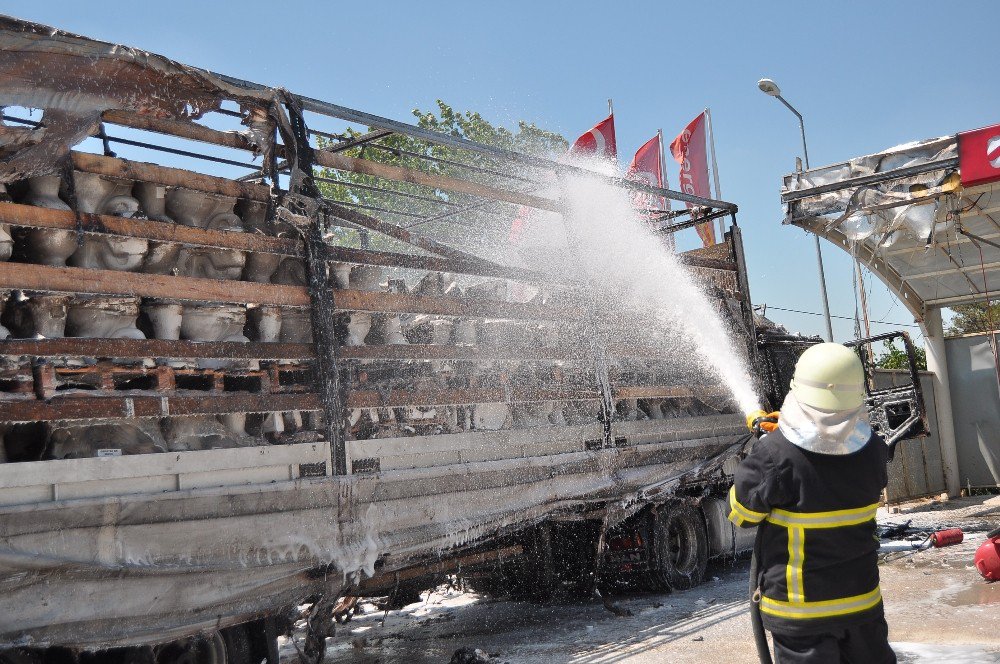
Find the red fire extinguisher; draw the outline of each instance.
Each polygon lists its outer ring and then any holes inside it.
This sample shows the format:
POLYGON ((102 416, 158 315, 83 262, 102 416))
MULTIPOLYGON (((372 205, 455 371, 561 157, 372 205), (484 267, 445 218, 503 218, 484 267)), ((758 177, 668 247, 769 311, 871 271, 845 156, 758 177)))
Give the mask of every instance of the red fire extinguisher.
POLYGON ((937 531, 930 536, 930 540, 933 547, 938 548, 950 546, 962 543, 964 538, 964 532, 959 528, 950 528, 943 530, 937 531))

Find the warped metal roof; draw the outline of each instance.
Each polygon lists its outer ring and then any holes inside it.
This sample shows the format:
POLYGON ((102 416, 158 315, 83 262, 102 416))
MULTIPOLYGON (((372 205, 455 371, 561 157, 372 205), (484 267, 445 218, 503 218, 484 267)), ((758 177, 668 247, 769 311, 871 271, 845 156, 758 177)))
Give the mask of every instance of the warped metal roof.
POLYGON ((1000 291, 1000 182, 964 186, 958 150, 961 134, 905 144, 882 152, 823 167, 787 174, 783 179, 781 196, 787 210, 784 222, 820 235, 858 258, 892 290, 919 321, 928 308, 982 302, 1000 291))

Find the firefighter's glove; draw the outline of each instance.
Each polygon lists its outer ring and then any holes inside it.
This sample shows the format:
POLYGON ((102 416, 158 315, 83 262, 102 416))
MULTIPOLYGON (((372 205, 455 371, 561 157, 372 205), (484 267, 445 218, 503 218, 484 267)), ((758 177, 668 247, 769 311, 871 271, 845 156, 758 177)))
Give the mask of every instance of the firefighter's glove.
POLYGON ((768 433, 772 432, 778 428, 779 411, 768 413, 762 410, 757 410, 747 414, 746 423, 751 432, 758 437, 768 433))

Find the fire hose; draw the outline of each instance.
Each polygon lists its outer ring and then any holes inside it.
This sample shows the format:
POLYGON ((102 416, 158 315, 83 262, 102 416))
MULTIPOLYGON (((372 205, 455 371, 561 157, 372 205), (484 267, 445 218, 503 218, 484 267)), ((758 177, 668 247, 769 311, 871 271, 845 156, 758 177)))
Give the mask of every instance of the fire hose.
MULTIPOLYGON (((759 564, 762 541, 762 529, 758 526, 756 530, 751 557, 749 575, 749 594, 750 604, 749 611, 752 630, 758 657, 761 664, 773 664, 772 658, 759 606, 759 595, 760 581, 759 564)), ((752 437, 759 438, 777 428, 778 413, 766 413, 762 411, 757 411, 747 415, 747 425, 751 432, 746 438, 747 443, 752 437)))
POLYGON ((756 648, 760 664, 773 664, 771 653, 763 625, 759 604, 759 561, 762 538, 759 526, 755 536, 749 571, 750 619, 756 648))

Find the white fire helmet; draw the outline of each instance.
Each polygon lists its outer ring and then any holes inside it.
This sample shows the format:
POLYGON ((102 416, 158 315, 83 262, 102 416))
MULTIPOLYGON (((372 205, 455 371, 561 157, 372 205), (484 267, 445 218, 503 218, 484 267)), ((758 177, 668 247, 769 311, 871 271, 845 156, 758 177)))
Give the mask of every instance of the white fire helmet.
POLYGON ((821 343, 807 349, 800 357, 795 367, 794 377, 791 382, 791 391, 799 402, 818 409, 830 411, 843 411, 857 409, 864 403, 865 393, 864 385, 865 381, 864 371, 859 356, 851 349, 837 343, 821 343))

